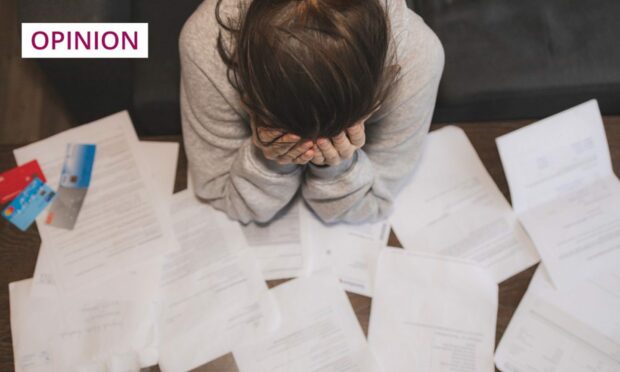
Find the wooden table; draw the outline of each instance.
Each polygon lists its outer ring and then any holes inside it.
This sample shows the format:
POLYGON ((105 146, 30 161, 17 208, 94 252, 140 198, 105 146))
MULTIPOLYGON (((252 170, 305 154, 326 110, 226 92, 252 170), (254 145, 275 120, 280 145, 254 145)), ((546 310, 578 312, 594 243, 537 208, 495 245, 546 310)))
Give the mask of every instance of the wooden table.
MULTIPOLYGON (((40 243, 38 232, 34 225, 26 232, 21 232, 4 220, 0 218, 0 371, 13 371, 13 359, 9 317, 8 283, 31 277, 33 273, 40 243)), ((466 132, 487 169, 503 194, 509 199, 508 187, 494 140, 499 136, 526 125, 532 121, 515 121, 507 122, 471 123, 459 124, 466 132)), ((525 291, 534 272, 533 267, 505 281, 500 284, 496 339, 499 340, 525 291)), ((615 173, 620 175, 620 117, 606 117, 605 124, 615 173)), ((364 296, 349 294, 349 298, 361 325, 366 333, 368 324, 371 300, 364 296)), ((231 355, 227 355, 197 369, 197 371, 221 372, 238 371, 231 355)), ((21 145, 0 145, 0 172, 15 166, 12 149, 22 146, 21 145)), ((175 192, 186 188, 186 174, 187 162, 184 153, 181 149, 175 184, 175 192)), ((168 137, 144 138, 149 140, 180 141, 180 136, 168 137)), ((400 246, 393 233, 390 238, 391 245, 400 246)), ((273 281, 268 284, 274 286, 284 281, 273 281)), ((149 371, 160 371, 157 367, 146 369, 149 371)), ((442 125, 433 125, 434 130, 442 125)))

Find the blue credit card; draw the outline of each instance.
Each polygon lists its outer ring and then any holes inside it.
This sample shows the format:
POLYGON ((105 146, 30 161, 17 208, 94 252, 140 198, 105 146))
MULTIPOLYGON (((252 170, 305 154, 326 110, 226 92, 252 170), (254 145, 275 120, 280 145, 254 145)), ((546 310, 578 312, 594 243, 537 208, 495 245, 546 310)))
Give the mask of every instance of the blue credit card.
POLYGON ((96 150, 96 145, 92 144, 68 144, 65 158, 60 180, 60 186, 68 188, 88 188, 90 183, 92 171, 96 150))
POLYGON ((56 194, 52 189, 36 176, 32 181, 2 212, 2 216, 23 231, 27 230, 29 226, 33 223, 37 216, 48 206, 56 194))

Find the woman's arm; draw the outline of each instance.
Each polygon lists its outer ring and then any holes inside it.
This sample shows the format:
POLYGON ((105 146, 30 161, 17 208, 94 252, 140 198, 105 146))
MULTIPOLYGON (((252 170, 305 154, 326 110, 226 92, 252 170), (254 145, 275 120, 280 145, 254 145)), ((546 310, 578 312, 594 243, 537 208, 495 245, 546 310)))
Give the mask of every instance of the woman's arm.
POLYGON ((373 120, 366 125, 366 145, 361 149, 357 150, 353 157, 335 166, 321 167, 310 165, 305 175, 302 190, 304 198, 321 219, 327 222, 341 221, 354 223, 380 219, 386 217, 391 210, 395 196, 412 172, 418 160, 430 123, 434 109, 438 86, 444 63, 443 48, 435 35, 422 21, 417 15, 412 14, 411 21, 418 24, 413 30, 404 35, 399 46, 400 50, 398 62, 402 68, 401 75, 394 93, 382 107, 373 120))
POLYGON ((245 223, 252 221, 267 222, 293 198, 301 183, 302 168, 296 164, 280 165, 274 161, 266 159, 261 151, 252 144, 251 131, 243 116, 240 106, 233 107, 230 93, 226 99, 223 89, 232 89, 225 80, 225 74, 215 82, 205 70, 211 67, 197 64, 192 57, 192 49, 200 47, 190 33, 183 32, 180 42, 181 70, 181 111, 184 142, 195 193, 215 207, 225 212, 232 218, 245 223))

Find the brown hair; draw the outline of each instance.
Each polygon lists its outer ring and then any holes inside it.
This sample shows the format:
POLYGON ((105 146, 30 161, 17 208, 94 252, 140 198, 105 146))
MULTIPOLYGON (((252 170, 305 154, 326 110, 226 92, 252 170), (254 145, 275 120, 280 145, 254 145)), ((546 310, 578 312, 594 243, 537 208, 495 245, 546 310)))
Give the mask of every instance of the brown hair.
POLYGON ((384 102, 398 70, 392 64, 389 48, 390 31, 388 15, 378 0, 253 0, 245 10, 240 6, 238 19, 223 21, 220 14, 221 0, 217 0, 216 17, 221 27, 230 34, 230 43, 228 48, 221 30, 217 42, 218 52, 228 68, 228 78, 240 95, 243 103, 255 118, 257 125, 277 128, 304 138, 333 137, 375 110, 384 102))

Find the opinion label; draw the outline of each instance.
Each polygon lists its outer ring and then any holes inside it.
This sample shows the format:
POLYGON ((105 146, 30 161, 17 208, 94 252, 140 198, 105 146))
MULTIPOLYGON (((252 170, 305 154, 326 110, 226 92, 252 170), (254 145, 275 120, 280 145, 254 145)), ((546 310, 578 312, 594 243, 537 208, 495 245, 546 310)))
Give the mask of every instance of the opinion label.
POLYGON ((22 23, 22 58, 148 58, 148 23, 22 23))

